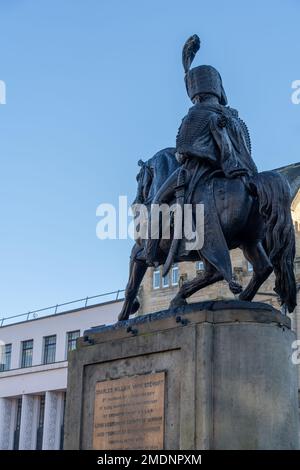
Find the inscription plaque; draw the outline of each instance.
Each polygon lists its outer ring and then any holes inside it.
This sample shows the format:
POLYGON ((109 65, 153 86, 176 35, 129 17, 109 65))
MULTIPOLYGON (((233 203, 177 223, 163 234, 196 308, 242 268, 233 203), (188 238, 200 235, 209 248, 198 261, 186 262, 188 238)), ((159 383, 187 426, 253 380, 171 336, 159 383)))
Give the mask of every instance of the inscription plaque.
POLYGON ((146 374, 112 380, 97 382, 95 394, 93 448, 99 450, 122 449, 135 449, 156 450, 163 449, 164 435, 164 402, 165 372, 146 374))

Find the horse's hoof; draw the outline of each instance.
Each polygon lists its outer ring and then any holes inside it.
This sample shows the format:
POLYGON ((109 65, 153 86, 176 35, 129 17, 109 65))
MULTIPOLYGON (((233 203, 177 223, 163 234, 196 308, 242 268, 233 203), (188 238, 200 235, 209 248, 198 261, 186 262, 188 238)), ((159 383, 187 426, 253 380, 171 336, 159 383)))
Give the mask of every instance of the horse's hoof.
POLYGON ((118 317, 118 321, 125 321, 129 319, 129 316, 134 314, 139 310, 140 306, 140 304, 138 300, 136 298, 132 303, 132 305, 130 309, 128 307, 123 311, 121 311, 118 317))
POLYGON ((243 301, 247 301, 249 300, 249 296, 246 290, 242 292, 239 296, 239 300, 243 301))
POLYGON ((135 299, 132 306, 130 315, 131 315, 135 313, 139 310, 140 306, 140 302, 136 299, 135 299))
POLYGON ((124 321, 128 320, 129 316, 128 314, 121 312, 120 313, 118 316, 118 321, 124 321))
POLYGON ((171 302, 169 306, 170 309, 180 307, 187 305, 187 302, 184 298, 180 297, 176 299, 176 296, 171 302))
POLYGON ((232 293, 236 295, 236 294, 240 294, 243 290, 243 288, 239 283, 235 281, 231 281, 229 284, 229 287, 232 293))

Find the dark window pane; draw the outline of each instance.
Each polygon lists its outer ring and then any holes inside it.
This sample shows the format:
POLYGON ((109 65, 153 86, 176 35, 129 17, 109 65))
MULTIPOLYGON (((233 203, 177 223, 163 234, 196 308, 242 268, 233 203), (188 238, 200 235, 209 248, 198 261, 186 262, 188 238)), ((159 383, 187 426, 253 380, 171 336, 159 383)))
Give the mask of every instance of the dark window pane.
POLYGON ((18 398, 17 402, 17 406, 16 423, 16 429, 18 428, 19 430, 21 423, 21 419, 22 403, 22 398, 18 398))
POLYGON ((77 331, 69 332, 67 334, 67 351, 70 351, 76 349, 76 341, 80 336, 80 330, 75 330, 77 331))
POLYGON ((66 400, 66 393, 64 393, 63 410, 63 418, 61 427, 60 442, 60 450, 63 450, 64 444, 64 424, 65 418, 66 400))
POLYGON ((26 367, 30 367, 32 365, 33 345, 33 340, 22 341, 22 351, 21 366, 22 368, 26 367))
POLYGON ((19 448, 19 438, 21 421, 22 403, 22 398, 18 398, 17 403, 16 421, 15 425, 14 436, 13 448, 14 450, 18 450, 19 448))
POLYGON ((42 427, 44 423, 44 419, 45 405, 45 395, 44 395, 40 397, 40 401, 39 418, 39 427, 42 427))
POLYGON ((47 364, 55 362, 56 346, 56 335, 52 335, 44 338, 44 347, 43 364, 47 364))
POLYGON ((45 407, 45 395, 44 395, 40 397, 40 401, 39 418, 38 424, 37 435, 36 450, 42 450, 43 436, 44 421, 45 407))
POLYGON ((10 344, 6 344, 1 352, 1 356, 0 371, 6 371, 10 369, 11 365, 11 361, 12 345, 10 344))

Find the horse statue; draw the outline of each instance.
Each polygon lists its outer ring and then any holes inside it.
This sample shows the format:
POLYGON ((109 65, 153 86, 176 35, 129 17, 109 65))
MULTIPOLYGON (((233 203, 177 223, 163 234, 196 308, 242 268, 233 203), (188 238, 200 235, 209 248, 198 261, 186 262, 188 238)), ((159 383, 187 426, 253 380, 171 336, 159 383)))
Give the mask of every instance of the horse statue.
POLYGON ((203 226, 203 245, 185 250, 186 240, 177 238, 171 215, 169 224, 173 231, 169 238, 162 236, 162 229, 158 222, 156 235, 138 237, 131 253, 129 280, 126 288, 124 305, 118 319, 125 320, 139 309, 138 290, 148 266, 163 265, 164 276, 174 262, 203 260, 205 272, 182 285, 171 303, 171 307, 184 306, 188 297, 207 286, 224 279, 228 284, 230 291, 242 300, 251 301, 262 284, 274 270, 275 276, 275 291, 290 313, 296 307, 296 285, 294 273, 295 237, 291 213, 291 199, 289 185, 285 177, 276 172, 270 171, 259 173, 252 158, 250 136, 246 125, 236 110, 227 105, 227 99, 220 74, 213 66, 202 65, 189 69, 200 46, 200 38, 193 34, 183 46, 182 57, 187 92, 193 104, 179 127, 176 139, 176 148, 163 149, 146 162, 140 162, 141 169, 137 177, 138 187, 135 204, 143 204, 150 216, 148 223, 148 233, 154 207, 166 203, 171 207, 176 205, 182 208, 187 204, 192 208, 191 230, 195 224, 197 208, 200 204, 204 207, 203 226), (234 279, 229 251, 239 247, 253 267, 253 276, 245 289, 234 279))
MULTIPOLYGON (((240 248, 253 267, 253 275, 245 290, 229 276, 226 280, 232 293, 239 294, 239 300, 251 301, 262 284, 274 270, 275 276, 275 291, 290 313, 296 307, 296 286, 294 273, 295 237, 290 208, 291 204, 290 188, 287 179, 282 175, 274 171, 267 171, 256 174, 245 183, 243 176, 229 180, 222 174, 214 174, 215 204, 221 227, 229 250, 240 248)), ((166 148, 144 163, 140 162, 141 168, 137 178, 138 184, 137 193, 134 204, 143 204, 150 207, 158 190, 179 165, 175 156, 176 148, 166 148)), ((224 279, 224 275, 217 262, 213 263, 209 261, 201 254, 201 250, 193 250, 186 254, 175 256, 174 262, 202 260, 204 264, 204 271, 191 280, 184 282, 169 307, 177 307, 187 304, 186 299, 199 290, 224 279)), ((118 317, 119 321, 126 320, 139 309, 138 291, 148 266, 144 240, 138 239, 131 252, 129 278, 125 293, 125 299, 122 310, 118 317)), ((164 264, 168 256, 172 240, 160 239, 157 252, 156 265, 164 264)), ((193 196, 192 204, 199 204, 201 197, 196 187, 193 196)))

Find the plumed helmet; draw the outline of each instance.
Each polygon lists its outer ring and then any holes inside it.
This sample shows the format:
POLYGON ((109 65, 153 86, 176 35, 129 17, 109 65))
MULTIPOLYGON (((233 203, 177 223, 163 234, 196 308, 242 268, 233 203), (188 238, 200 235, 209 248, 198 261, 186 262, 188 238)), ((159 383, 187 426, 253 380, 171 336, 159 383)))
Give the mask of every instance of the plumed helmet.
POLYGON ((187 92, 191 100, 198 94, 212 94, 218 97, 221 104, 226 106, 227 102, 227 98, 222 84, 222 80, 220 74, 214 67, 207 65, 203 65, 190 69, 193 60, 200 47, 200 40, 197 35, 193 35, 188 39, 184 45, 182 53, 182 60, 185 73, 185 80, 187 92))

